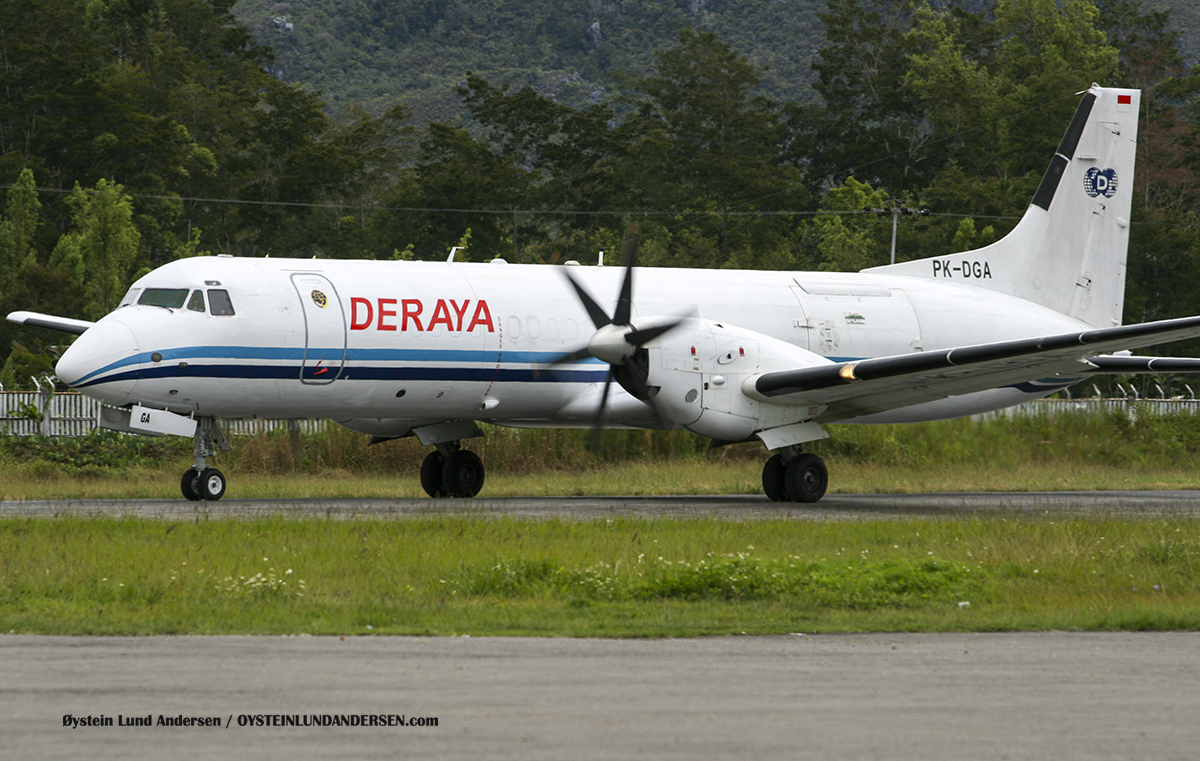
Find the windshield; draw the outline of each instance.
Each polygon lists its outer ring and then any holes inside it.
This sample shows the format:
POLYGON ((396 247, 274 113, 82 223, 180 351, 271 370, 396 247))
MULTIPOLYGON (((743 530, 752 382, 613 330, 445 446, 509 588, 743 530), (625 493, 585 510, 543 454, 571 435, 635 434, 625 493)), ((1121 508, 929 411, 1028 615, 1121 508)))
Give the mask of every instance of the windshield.
POLYGON ((201 312, 205 312, 205 302, 203 292, 200 290, 196 290, 192 295, 188 303, 188 309, 192 311, 201 312))
POLYGON ((181 308, 184 304, 189 293, 189 289, 183 288, 146 288, 138 300, 138 305, 148 305, 165 307, 175 309, 181 308))

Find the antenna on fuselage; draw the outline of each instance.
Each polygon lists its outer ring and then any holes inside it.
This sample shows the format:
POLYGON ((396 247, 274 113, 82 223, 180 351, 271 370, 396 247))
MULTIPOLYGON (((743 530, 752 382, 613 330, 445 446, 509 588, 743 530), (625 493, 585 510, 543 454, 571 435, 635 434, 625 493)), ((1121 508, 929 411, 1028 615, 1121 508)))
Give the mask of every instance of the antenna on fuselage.
POLYGON ((604 251, 600 249, 598 259, 598 266, 603 268, 604 264, 604 251))
POLYGON ((457 251, 462 250, 466 248, 465 246, 455 246, 451 248, 449 256, 446 262, 450 263, 454 261, 457 251))

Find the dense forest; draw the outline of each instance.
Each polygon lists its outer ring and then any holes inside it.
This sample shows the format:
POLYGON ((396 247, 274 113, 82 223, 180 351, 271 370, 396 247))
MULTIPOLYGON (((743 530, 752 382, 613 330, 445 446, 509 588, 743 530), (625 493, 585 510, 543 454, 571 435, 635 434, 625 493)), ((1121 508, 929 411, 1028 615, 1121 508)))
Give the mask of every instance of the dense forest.
MULTIPOLYGON (((1126 304, 1127 322, 1196 313, 1200 281, 1199 176, 1200 78, 1190 74, 1169 15, 1122 0, 1004 0, 986 8, 972 1, 831 0, 817 13, 825 31, 812 58, 811 97, 780 100, 761 88, 765 72, 714 29, 680 24, 669 44, 647 51, 649 67, 611 74, 618 85, 573 101, 463 70, 455 87, 465 118, 419 121, 401 92, 387 107, 326 106, 320 95, 272 74, 277 59, 233 14, 230 0, 44 0, 0 7, 0 314, 22 308, 93 320, 108 311, 138 274, 181 256, 215 255, 443 259, 452 245, 466 245, 465 258, 549 263, 636 251, 643 265, 850 270, 885 262, 890 251, 893 206, 924 212, 901 217, 896 251, 899 261, 979 246, 1007 232, 1024 209, 1083 91, 1093 82, 1144 89, 1126 304)), ((61 334, 3 324, 0 333, 5 389, 30 386, 29 376, 50 371, 61 334)), ((395 4, 412 12, 392 36, 440 33, 452 4, 430 0, 395 4)))
POLYGON ((271 0, 238 0, 232 11, 256 40, 274 49, 271 71, 287 82, 322 91, 332 111, 351 101, 378 115, 399 99, 410 105, 415 123, 455 121, 470 117, 454 90, 468 70, 496 85, 518 89, 527 85, 542 95, 574 108, 594 103, 620 90, 614 72, 648 74, 655 70, 655 51, 671 44, 681 26, 713 32, 748 58, 761 76, 755 91, 780 102, 812 98, 813 62, 822 40, 822 26, 816 15, 824 6, 822 0, 599 0, 567 4, 558 0, 324 0, 318 3, 271 0))

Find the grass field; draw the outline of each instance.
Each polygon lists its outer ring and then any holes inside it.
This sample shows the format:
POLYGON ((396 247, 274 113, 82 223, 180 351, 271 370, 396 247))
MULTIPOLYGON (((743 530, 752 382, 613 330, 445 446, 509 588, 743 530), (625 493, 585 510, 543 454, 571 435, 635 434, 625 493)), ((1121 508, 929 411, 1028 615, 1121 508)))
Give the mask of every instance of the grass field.
POLYGON ((1041 521, 1013 523, 993 520, 838 523, 620 520, 579 522, 449 518, 349 522, 302 519, 156 521, 151 519, 11 519, 0 522, 0 631, 47 634, 367 634, 601 636, 684 636, 747 633, 1060 629, 1200 629, 1200 521, 1041 521))

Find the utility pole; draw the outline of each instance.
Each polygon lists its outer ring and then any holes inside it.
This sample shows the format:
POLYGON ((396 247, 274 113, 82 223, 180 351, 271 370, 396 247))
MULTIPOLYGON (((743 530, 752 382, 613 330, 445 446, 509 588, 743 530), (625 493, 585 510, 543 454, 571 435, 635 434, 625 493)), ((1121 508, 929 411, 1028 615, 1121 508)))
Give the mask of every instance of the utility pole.
POLYGON ((896 264, 896 245, 898 225, 898 219, 900 215, 909 215, 930 216, 930 209, 915 209, 903 205, 899 202, 893 200, 888 202, 890 207, 884 208, 869 209, 880 215, 892 215, 892 234, 890 252, 890 264, 896 264))

